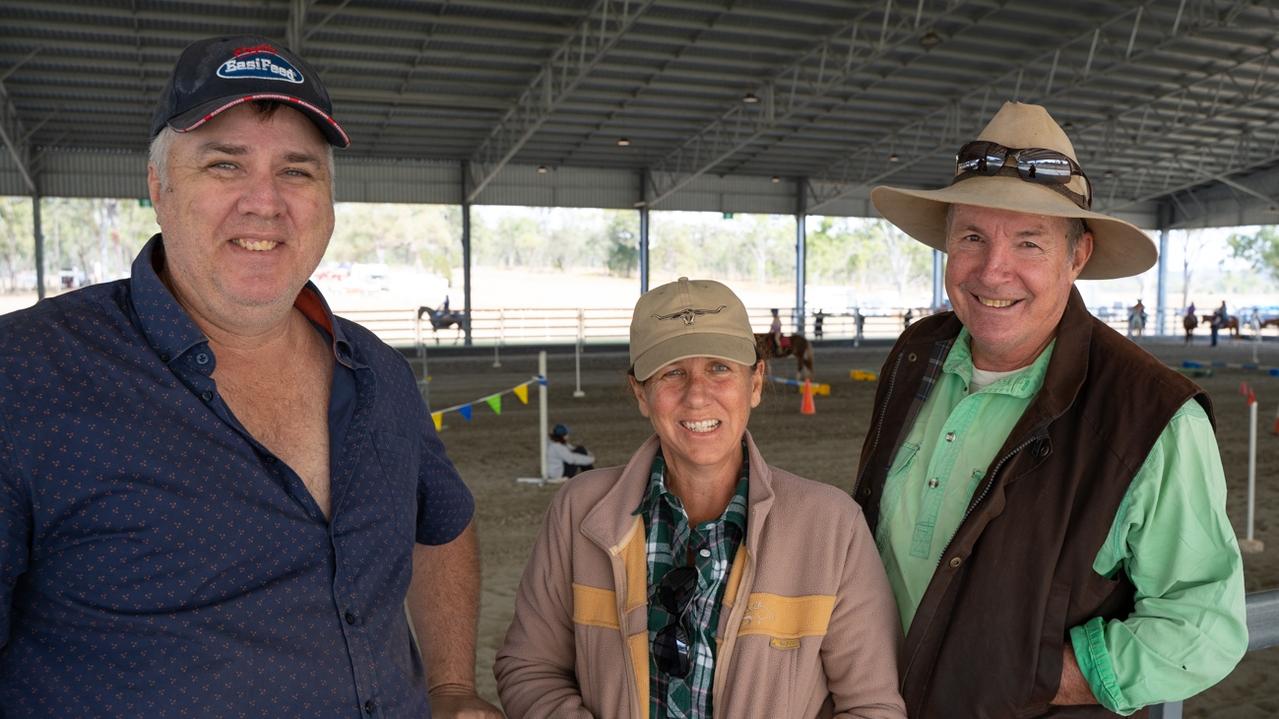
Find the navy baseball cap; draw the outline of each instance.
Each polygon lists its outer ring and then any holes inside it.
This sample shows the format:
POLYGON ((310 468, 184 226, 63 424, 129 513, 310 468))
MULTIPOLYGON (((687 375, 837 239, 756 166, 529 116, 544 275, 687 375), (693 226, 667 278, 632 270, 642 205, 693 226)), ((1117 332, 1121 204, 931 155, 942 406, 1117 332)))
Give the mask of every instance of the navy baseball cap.
POLYGON ((281 45, 259 36, 212 37, 192 43, 182 52, 162 93, 152 119, 151 134, 153 138, 167 126, 180 133, 194 130, 220 113, 245 102, 256 101, 276 101, 290 105, 310 118, 334 147, 344 148, 350 145, 349 136, 333 118, 331 100, 318 75, 303 60, 281 45))
POLYGON ((562 424, 556 424, 552 430, 551 435, 558 437, 566 437, 569 433, 569 428, 562 424))

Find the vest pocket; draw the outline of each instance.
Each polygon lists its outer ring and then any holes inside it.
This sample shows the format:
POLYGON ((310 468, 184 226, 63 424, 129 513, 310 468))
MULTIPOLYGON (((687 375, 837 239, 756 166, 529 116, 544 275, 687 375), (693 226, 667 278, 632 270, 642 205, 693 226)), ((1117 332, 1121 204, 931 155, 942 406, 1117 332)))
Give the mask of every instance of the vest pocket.
POLYGON ((1069 585, 1059 582, 1052 582, 1046 602, 1043 625, 1040 630, 1039 645, 1032 685, 1025 707, 1017 715, 1021 717, 1037 716, 1047 710, 1059 687, 1063 661, 1062 655, 1068 634, 1066 619, 1071 590, 1069 585))

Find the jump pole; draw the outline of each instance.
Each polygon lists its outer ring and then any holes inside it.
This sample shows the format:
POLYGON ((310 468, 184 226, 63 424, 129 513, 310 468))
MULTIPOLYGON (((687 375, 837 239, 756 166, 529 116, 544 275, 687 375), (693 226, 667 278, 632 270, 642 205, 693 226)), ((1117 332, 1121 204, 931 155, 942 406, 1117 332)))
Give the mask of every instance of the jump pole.
POLYGON ((1240 550, 1246 553, 1257 553, 1264 550, 1264 543, 1254 538, 1255 514, 1256 445, 1257 435, 1258 409, 1255 393, 1245 382, 1241 387, 1241 392, 1245 395, 1249 408, 1250 425, 1249 436, 1248 478, 1247 521, 1247 535, 1245 539, 1239 542, 1240 550))
POLYGON ((573 394, 573 398, 580 398, 585 396, 585 392, 581 388, 581 356, 583 348, 584 334, 584 311, 579 308, 578 313, 578 317, 577 338, 575 348, 575 358, 576 388, 573 394))
POLYGON ((549 435, 548 416, 547 367, 547 353, 543 350, 538 353, 538 378, 539 432, 537 442, 540 452, 540 477, 520 477, 515 480, 519 483, 526 483, 544 486, 548 480, 547 457, 547 439, 549 435))

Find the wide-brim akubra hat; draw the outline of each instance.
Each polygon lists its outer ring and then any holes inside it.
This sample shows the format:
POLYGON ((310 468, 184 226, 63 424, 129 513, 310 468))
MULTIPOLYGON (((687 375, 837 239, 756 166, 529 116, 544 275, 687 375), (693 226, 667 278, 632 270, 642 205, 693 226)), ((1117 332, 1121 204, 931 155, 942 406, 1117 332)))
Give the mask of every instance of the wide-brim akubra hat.
MULTIPOLYGON (((995 175, 964 178, 938 190, 920 190, 880 186, 873 189, 870 196, 873 204, 883 217, 918 241, 940 250, 946 250, 946 217, 949 205, 962 204, 1046 216, 1084 219, 1094 238, 1092 255, 1079 275, 1079 279, 1110 279, 1137 275, 1152 267, 1157 258, 1156 245, 1144 232, 1128 222, 1081 207, 1054 188, 1015 176, 995 175)), ((1073 144, 1043 106, 1007 101, 976 139, 993 142, 1013 149, 1040 148, 1056 151, 1077 162, 1073 144)), ((1082 196, 1089 192, 1086 179, 1073 175, 1066 189, 1082 196)))

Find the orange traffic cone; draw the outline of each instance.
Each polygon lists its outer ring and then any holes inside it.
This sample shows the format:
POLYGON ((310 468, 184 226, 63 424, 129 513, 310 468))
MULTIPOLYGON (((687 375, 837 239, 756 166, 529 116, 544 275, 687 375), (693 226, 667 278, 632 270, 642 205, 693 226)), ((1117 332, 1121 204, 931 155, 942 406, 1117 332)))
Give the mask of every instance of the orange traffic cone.
POLYGON ((812 415, 816 413, 813 392, 812 384, 810 379, 805 379, 801 391, 802 395, 801 414, 806 415, 812 415))

